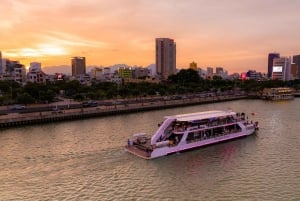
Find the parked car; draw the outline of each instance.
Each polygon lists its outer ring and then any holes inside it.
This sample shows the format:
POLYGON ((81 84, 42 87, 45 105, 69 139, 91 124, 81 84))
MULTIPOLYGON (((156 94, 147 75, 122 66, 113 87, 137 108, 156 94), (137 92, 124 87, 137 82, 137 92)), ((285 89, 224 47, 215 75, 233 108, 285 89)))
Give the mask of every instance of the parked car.
POLYGON ((61 108, 56 107, 52 108, 52 114, 59 114, 64 112, 60 109, 61 108))
POLYGON ((26 106, 24 105, 17 104, 10 107, 12 108, 9 109, 14 110, 22 110, 26 108, 26 106))
POLYGON ((83 102, 82 105, 84 107, 94 107, 98 106, 98 102, 96 101, 86 101, 88 102, 83 102))

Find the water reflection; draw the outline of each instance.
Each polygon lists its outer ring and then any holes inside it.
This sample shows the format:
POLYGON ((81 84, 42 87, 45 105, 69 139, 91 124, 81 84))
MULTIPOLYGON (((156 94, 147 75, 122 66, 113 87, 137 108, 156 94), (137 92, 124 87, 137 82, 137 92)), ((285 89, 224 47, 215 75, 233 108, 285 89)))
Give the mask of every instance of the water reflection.
POLYGON ((0 134, 0 196, 1 200, 170 200, 295 200, 300 199, 299 189, 300 161, 298 154, 300 150, 299 123, 300 113, 298 107, 300 100, 296 99, 294 101, 280 102, 268 102, 257 100, 245 100, 212 104, 162 110, 91 119, 17 128, 4 130, 0 134), (158 122, 162 121, 164 116, 200 111, 225 109, 230 108, 237 112, 256 113, 248 117, 260 122, 260 129, 257 135, 202 148, 149 161, 143 160, 125 152, 123 148, 127 140, 133 133, 144 132, 151 135, 156 131, 158 122))

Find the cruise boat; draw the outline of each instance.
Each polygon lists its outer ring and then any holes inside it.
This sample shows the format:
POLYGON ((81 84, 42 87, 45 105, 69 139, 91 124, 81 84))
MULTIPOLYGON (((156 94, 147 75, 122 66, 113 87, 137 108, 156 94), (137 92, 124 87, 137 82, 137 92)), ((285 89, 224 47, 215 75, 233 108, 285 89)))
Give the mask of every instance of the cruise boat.
POLYGON ((291 88, 285 87, 281 87, 279 88, 264 88, 263 92, 262 93, 262 98, 268 100, 276 101, 281 100, 290 100, 294 99, 294 90, 291 88))
POLYGON ((132 139, 129 139, 125 148, 128 152, 143 158, 146 159, 152 159, 179 152, 225 141, 247 136, 254 134, 258 127, 258 122, 249 121, 245 113, 238 113, 231 111, 205 111, 207 112, 202 112, 170 116, 166 116, 164 121, 160 124, 158 129, 152 137, 147 136, 145 133, 137 133, 133 135, 132 139))

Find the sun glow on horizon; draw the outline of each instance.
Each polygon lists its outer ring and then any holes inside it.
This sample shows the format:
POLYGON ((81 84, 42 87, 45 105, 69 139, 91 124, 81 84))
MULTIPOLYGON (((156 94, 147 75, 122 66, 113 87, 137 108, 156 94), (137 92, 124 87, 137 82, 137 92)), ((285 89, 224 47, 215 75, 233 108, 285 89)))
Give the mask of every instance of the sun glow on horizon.
POLYGON ((24 48, 8 50, 4 52, 4 55, 15 58, 22 57, 30 57, 34 58, 38 57, 57 56, 66 55, 68 54, 67 50, 65 48, 54 45, 44 44, 40 44, 42 45, 38 45, 38 47, 34 48, 24 48))
POLYGON ((68 53, 66 49, 57 45, 47 44, 40 44, 38 49, 41 53, 43 55, 52 56, 56 56, 67 55, 68 53))
POLYGON ((177 68, 183 68, 188 67, 190 62, 195 61, 201 68, 221 66, 232 72, 242 72, 252 68, 262 72, 267 70, 267 54, 275 50, 279 52, 284 56, 290 56, 299 54, 299 46, 297 42, 300 27, 293 25, 298 24, 300 1, 291 1, 270 5, 268 1, 250 0, 240 1, 232 5, 225 1, 213 0, 205 3, 194 0, 187 1, 175 0, 154 1, 142 0, 135 1, 129 0, 91 0, 83 2, 78 0, 64 1, 66 0, 45 2, 36 0, 25 1, 17 0, 3 0, 0 7, 0 18, 4 19, 0 23, 0 50, 5 58, 16 60, 27 64, 34 61, 40 62, 45 66, 70 65, 70 58, 74 56, 84 56, 88 65, 110 65, 121 63, 146 66, 155 62, 155 38, 166 37, 174 39, 176 43, 177 68), (280 10, 281 15, 273 15, 280 10))

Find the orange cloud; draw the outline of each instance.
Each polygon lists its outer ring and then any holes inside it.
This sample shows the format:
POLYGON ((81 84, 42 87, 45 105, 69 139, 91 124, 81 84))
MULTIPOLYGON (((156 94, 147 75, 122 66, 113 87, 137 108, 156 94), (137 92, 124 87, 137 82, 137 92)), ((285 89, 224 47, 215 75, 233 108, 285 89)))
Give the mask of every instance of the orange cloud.
POLYGON ((65 64, 70 65, 70 57, 75 56, 86 56, 87 64, 108 65, 119 63, 125 63, 131 65, 147 65, 155 62, 155 37, 171 37, 177 42, 177 61, 178 67, 187 67, 191 61, 196 61, 200 67, 213 66, 222 66, 230 71, 240 72, 249 69, 255 69, 266 72, 267 56, 269 52, 277 51, 286 56, 299 53, 299 47, 297 42, 300 29, 298 25, 300 2, 296 1, 281 2, 280 0, 269 1, 247 0, 233 3, 229 0, 220 1, 186 0, 188 1, 176 0, 153 1, 145 0, 75 0, 71 1, 65 0, 50 1, 30 0, 2 0, 0 10, 0 39, 0 48, 4 56, 25 61, 42 61, 43 66, 65 64))

